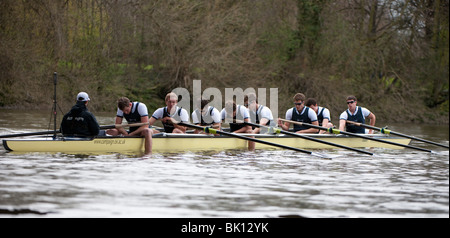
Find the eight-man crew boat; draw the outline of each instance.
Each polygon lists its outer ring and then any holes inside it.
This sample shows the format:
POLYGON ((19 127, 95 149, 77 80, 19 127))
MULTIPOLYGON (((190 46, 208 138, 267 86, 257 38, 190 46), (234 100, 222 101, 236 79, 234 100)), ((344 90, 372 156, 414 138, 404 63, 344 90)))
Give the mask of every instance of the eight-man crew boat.
MULTIPOLYGON (((57 136, 58 133, 66 134, 63 129, 56 130, 56 95, 57 73, 55 72, 53 77, 54 87, 54 95, 52 117, 54 116, 54 130, 6 135, 0 135, 4 148, 9 151, 20 152, 45 152, 90 153, 131 152, 138 153, 143 151, 147 154, 152 151, 152 143, 154 152, 212 151, 233 150, 245 150, 250 143, 258 143, 257 149, 270 149, 281 148, 311 154, 318 154, 302 149, 331 149, 336 147, 371 155, 374 154, 357 148, 371 148, 376 147, 398 149, 409 148, 429 152, 433 152, 427 149, 408 145, 412 139, 442 147, 449 148, 449 146, 381 128, 358 123, 360 127, 378 130, 383 134, 368 134, 362 135, 332 128, 328 128, 302 122, 279 119, 286 122, 304 125, 316 129, 326 131, 331 134, 309 134, 299 135, 279 128, 270 127, 269 131, 276 134, 254 134, 262 127, 269 127, 259 124, 257 115, 256 124, 248 122, 243 123, 256 127, 252 134, 236 134, 215 129, 187 123, 188 119, 181 121, 176 121, 171 117, 172 123, 206 132, 208 134, 184 134, 170 133, 150 134, 151 143, 142 136, 109 136, 79 137, 57 136), (36 137, 28 139, 2 139, 5 138, 44 135, 53 134, 53 137, 36 137), (208 133, 216 134, 214 136, 208 133)), ((139 126, 150 131, 145 125, 154 123, 148 122, 123 125, 117 120, 116 125, 100 126, 100 129, 121 129, 127 127, 139 126)), ((248 94, 247 100, 253 108, 259 108, 257 102, 256 95, 248 94)), ((348 120, 341 116, 340 127, 346 123, 356 123, 348 120)), ((272 115, 267 115, 261 120, 272 120, 272 115)), ((83 92, 83 99, 89 100, 87 94, 83 92)), ((347 101, 348 105, 355 103, 356 97, 352 102, 347 101)), ((98 134, 94 132, 89 134, 89 136, 98 134)), ((147 116, 140 113, 141 117, 147 116)), ((86 134, 76 132, 75 134, 86 134)), ((79 102, 80 97, 76 96, 79 102)))
MULTIPOLYGON (((144 151, 144 137, 124 137, 100 136, 92 138, 71 138, 59 137, 54 140, 50 137, 46 138, 14 139, 4 139, 3 144, 4 148, 9 151, 20 152, 48 152, 83 153, 124 153, 133 152, 138 153, 144 151)), ((227 136, 218 136, 199 134, 181 134, 161 133, 153 136, 153 152, 159 153, 163 152, 204 151, 243 150, 247 150, 247 141, 240 139, 227 136)), ((335 147, 300 138, 287 135, 277 134, 239 134, 246 136, 253 136, 257 139, 302 149, 335 149, 335 147)), ((395 146, 366 139, 343 135, 325 134, 310 134, 309 136, 325 141, 343 145, 354 148, 369 148, 374 147, 396 149, 402 149, 405 147, 395 146)), ((411 139, 382 134, 367 135, 368 136, 384 140, 406 145, 410 143, 411 139)), ((263 144, 257 144, 255 149, 278 149, 275 147, 263 144)))

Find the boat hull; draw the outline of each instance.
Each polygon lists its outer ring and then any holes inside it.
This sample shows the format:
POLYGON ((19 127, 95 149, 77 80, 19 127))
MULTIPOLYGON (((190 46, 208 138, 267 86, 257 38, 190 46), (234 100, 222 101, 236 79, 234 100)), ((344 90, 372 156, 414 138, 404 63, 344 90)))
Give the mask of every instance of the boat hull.
MULTIPOLYGON (((72 139, 68 138, 55 140, 51 139, 27 139, 3 140, 4 148, 10 151, 21 152, 51 152, 84 153, 144 152, 144 138, 138 137, 98 137, 93 139, 72 139)), ((194 151, 211 151, 234 150, 247 149, 248 145, 247 141, 236 138, 224 136, 194 135, 160 134, 153 137, 153 152, 171 152, 194 151)), ((404 147, 395 146, 371 140, 360 138, 336 135, 309 135, 315 138, 322 140, 354 148, 377 147, 396 149, 403 149, 404 147)), ((296 137, 281 135, 256 135, 256 139, 262 140, 302 149, 332 149, 336 147, 296 137)), ((410 139, 383 135, 372 135, 376 138, 398 143, 406 145, 410 143, 410 139)), ((277 149, 277 147, 269 146, 264 144, 256 143, 256 149, 277 149)))

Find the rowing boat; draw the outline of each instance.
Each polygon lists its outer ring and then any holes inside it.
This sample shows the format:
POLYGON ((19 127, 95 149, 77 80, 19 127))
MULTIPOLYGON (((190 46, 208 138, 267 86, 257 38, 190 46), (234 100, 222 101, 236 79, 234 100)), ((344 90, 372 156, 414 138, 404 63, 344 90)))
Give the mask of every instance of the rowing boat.
MULTIPOLYGON (((72 138, 62 137, 54 139, 52 137, 42 138, 20 139, 13 139, 3 140, 3 145, 6 150, 18 152, 55 152, 78 153, 102 153, 140 152, 144 151, 144 137, 117 137, 105 136, 107 137, 83 138, 72 138)), ((247 149, 247 141, 229 136, 217 136, 201 134, 179 134, 161 133, 153 136, 153 152, 213 151, 234 150, 247 149)), ((275 135, 269 134, 239 134, 246 136, 253 136, 258 139, 297 148, 322 149, 332 149, 336 147, 296 137, 279 134, 275 135)), ((325 141, 343 145, 354 148, 378 147, 396 149, 403 149, 403 147, 395 146, 371 140, 343 135, 321 134, 310 134, 309 136, 325 141)), ((410 143, 410 139, 381 134, 367 135, 368 136, 405 145, 410 143)), ((276 147, 262 144, 257 144, 255 149, 276 149, 276 147)))

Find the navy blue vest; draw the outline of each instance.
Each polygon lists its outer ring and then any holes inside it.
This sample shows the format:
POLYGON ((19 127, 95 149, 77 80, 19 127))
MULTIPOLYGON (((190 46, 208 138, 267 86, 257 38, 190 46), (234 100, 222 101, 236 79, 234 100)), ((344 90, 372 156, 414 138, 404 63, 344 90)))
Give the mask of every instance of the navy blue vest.
POLYGON ((322 126, 323 119, 324 119, 323 115, 323 111, 326 109, 322 107, 322 110, 319 111, 318 116, 317 114, 319 126, 322 126))
POLYGON ((233 123, 229 123, 230 128, 230 132, 233 132, 238 130, 244 127, 245 125, 246 124, 240 123, 236 123, 236 119, 244 121, 243 115, 241 115, 240 109, 241 105, 237 105, 239 106, 236 109, 236 114, 233 118, 233 123))
POLYGON ((212 117, 212 112, 214 109, 215 108, 211 106, 207 109, 209 110, 207 114, 204 117, 201 113, 199 109, 196 109, 195 112, 197 116, 198 120, 199 118, 201 123, 201 126, 209 126, 214 124, 214 121, 212 117), (205 119, 209 122, 207 122, 203 119, 205 119))
MULTIPOLYGON (((292 121, 302 122, 306 123, 311 124, 312 121, 311 120, 308 116, 308 111, 309 113, 310 108, 305 106, 304 112, 303 114, 299 114, 299 113, 296 108, 297 107, 293 107, 292 117, 292 121)), ((311 128, 308 126, 294 124, 294 132, 296 132, 300 130, 305 130, 311 128)))
MULTIPOLYGON (((260 124, 260 117, 261 112, 264 107, 263 105, 260 105, 257 110, 256 113, 251 110, 249 110, 250 120, 252 122, 253 122, 252 119, 255 119, 255 124, 260 124)), ((267 120, 269 121, 265 124, 265 126, 269 126, 270 125, 272 121, 271 120, 267 120)), ((252 129, 255 129, 254 125, 253 127, 252 125, 252 129)))
MULTIPOLYGON (((134 111, 130 112, 130 114, 127 114, 123 113, 124 118, 126 119, 129 124, 136 123, 140 123, 141 121, 141 116, 138 111, 139 102, 133 102, 132 108, 133 110, 133 106, 135 103, 134 111)), ((138 129, 140 127, 130 127, 130 133, 138 129)))
MULTIPOLYGON (((360 106, 357 107, 357 113, 354 115, 350 115, 352 114, 348 111, 350 110, 346 110, 348 116, 347 120, 350 121, 358 122, 364 124, 365 124, 365 119, 362 113, 362 110, 360 106)), ((347 124, 346 126, 346 130, 347 132, 356 133, 360 133, 364 134, 365 133, 365 129, 364 127, 356 126, 351 124, 347 124)))
MULTIPOLYGON (((174 126, 172 123, 162 123, 164 127, 164 131, 167 133, 172 133, 175 127, 174 126)), ((164 107, 163 114, 163 118, 166 117, 171 117, 167 110, 167 107, 164 107)), ((181 106, 175 114, 175 115, 179 115, 177 116, 179 117, 174 119, 177 120, 179 119, 181 112, 182 109, 181 106)))

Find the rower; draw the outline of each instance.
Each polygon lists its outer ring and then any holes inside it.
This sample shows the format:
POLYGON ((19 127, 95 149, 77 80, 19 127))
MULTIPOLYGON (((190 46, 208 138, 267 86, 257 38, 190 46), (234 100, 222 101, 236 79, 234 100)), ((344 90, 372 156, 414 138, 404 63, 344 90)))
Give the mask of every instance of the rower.
MULTIPOLYGON (((273 126, 274 124, 274 119, 271 110, 267 107, 259 104, 256 95, 253 93, 249 93, 249 94, 244 96, 244 103, 248 108, 250 117, 250 121, 253 123, 265 126, 273 126)), ((261 133, 261 127, 252 127, 252 129, 248 132, 253 134, 257 134, 261 133)), ((255 147, 255 143, 250 141, 249 140, 248 148, 250 151, 254 151, 255 147)))
MULTIPOLYGON (((192 118, 193 124, 197 125, 206 126, 210 126, 217 130, 221 130, 221 116, 220 112, 216 108, 212 106, 208 106, 208 105, 210 101, 205 99, 201 99, 200 107, 193 111, 192 116, 192 118)), ((193 132, 197 134, 201 133, 205 133, 202 131, 197 129, 193 132)))
MULTIPOLYGON (((317 117, 319 125, 324 127, 331 128, 333 127, 333 124, 331 122, 331 117, 329 109, 317 105, 317 101, 313 98, 310 98, 305 101, 305 106, 309 107, 311 109, 317 114, 317 117)), ((321 130, 320 129, 319 134, 327 133, 325 130, 321 130)))
MULTIPOLYGON (((244 97, 244 103, 248 108, 251 122, 265 126, 273 126, 274 124, 274 120, 272 112, 268 107, 261 105, 258 103, 258 99, 254 93, 250 93, 244 97)), ((252 128, 252 132, 250 133, 257 134, 261 132, 261 128, 257 127, 256 128, 252 128)))
POLYGON ((229 126, 230 124, 230 132, 239 133, 247 133, 251 130, 250 126, 243 123, 237 122, 238 121, 250 122, 249 119, 249 114, 248 110, 245 106, 241 105, 235 105, 237 104, 233 101, 228 101, 225 103, 225 107, 221 112, 221 116, 222 120, 227 122, 230 121, 229 126))
MULTIPOLYGON (((306 98, 304 94, 298 93, 293 97, 294 103, 294 107, 286 111, 285 119, 293 121, 302 122, 318 126, 319 125, 317 117, 315 111, 306 106, 305 106, 304 102, 306 98)), ((316 133, 319 131, 318 129, 296 124, 294 124, 294 133, 316 133)), ((284 122, 284 123, 280 120, 278 120, 278 125, 284 130, 289 130, 290 124, 289 122, 284 122)))
MULTIPOLYGON (((159 108, 155 111, 150 119, 149 124, 152 126, 157 120, 161 120, 164 127, 164 133, 173 133, 182 134, 186 133, 186 127, 175 124, 172 123, 172 117, 176 122, 180 122, 189 123, 189 116, 186 110, 182 108, 177 106, 178 102, 178 97, 175 93, 171 92, 166 95, 165 99, 166 107, 159 108)), ((154 133, 159 133, 159 131, 154 130, 154 133)))
MULTIPOLYGON (((121 125, 124 117, 129 124, 134 123, 144 123, 149 122, 148 116, 148 112, 147 108, 145 104, 141 102, 132 102, 126 97, 122 97, 117 100, 118 107, 117 111, 115 124, 121 125)), ((151 154, 152 150, 152 136, 153 132, 147 125, 143 125, 139 127, 131 127, 129 131, 126 131, 123 127, 107 130, 106 133, 113 136, 121 135, 126 136, 145 136, 145 155, 151 154)))
MULTIPOLYGON (((351 95, 347 97, 347 101, 348 109, 340 115, 340 119, 339 130, 343 131, 346 127, 346 132, 356 133, 360 133, 365 134, 365 128, 363 127, 348 124, 346 126, 346 120, 358 122, 364 124, 365 124, 365 119, 368 118, 370 119, 370 125, 373 126, 375 125, 376 118, 374 114, 367 109, 363 107, 357 106, 357 98, 351 95)), ((373 130, 371 128, 367 134, 373 134, 373 130)))

